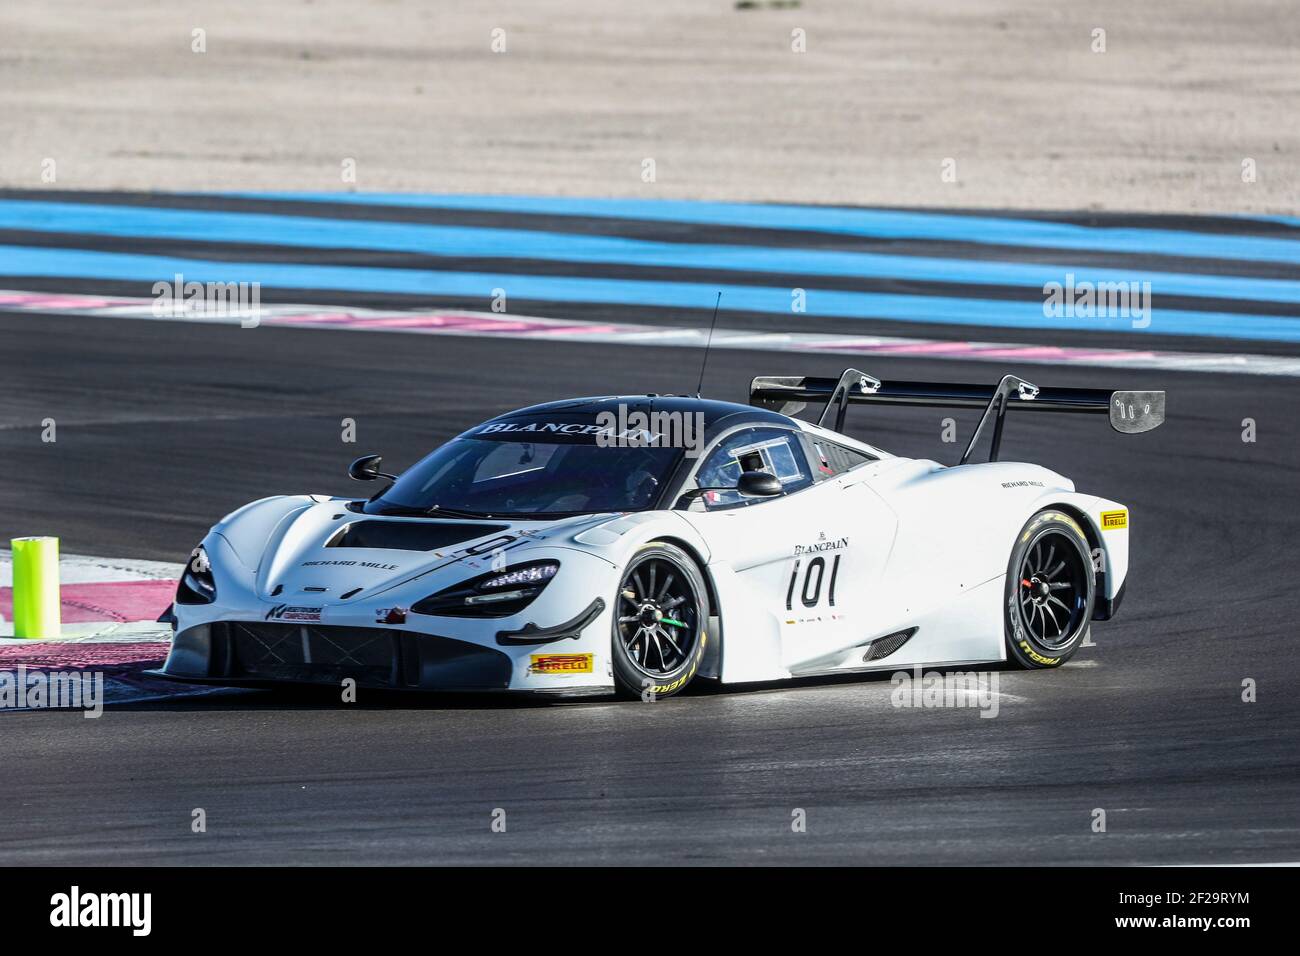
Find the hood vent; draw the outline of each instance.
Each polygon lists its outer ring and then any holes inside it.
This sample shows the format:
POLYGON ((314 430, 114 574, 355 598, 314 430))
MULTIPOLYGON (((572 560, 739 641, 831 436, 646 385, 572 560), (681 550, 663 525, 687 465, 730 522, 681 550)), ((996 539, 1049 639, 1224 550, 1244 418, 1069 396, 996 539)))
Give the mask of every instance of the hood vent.
POLYGON ((405 520, 364 520, 350 523, 343 527, 327 542, 327 547, 411 551, 432 551, 505 531, 510 526, 495 524, 465 524, 449 523, 443 520, 426 522, 405 520))

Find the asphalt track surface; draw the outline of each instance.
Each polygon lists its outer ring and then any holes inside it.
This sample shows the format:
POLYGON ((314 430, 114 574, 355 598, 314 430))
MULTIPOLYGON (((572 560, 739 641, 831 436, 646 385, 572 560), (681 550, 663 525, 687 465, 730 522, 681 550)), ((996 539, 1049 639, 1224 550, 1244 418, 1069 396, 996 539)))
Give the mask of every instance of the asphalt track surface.
MULTIPOLYGON (((1042 383, 1168 389, 1169 421, 1148 436, 1118 437, 1093 418, 1034 416, 1011 423, 1002 457, 1034 459, 1132 507, 1133 567, 1121 616, 1094 629, 1094 644, 1061 670, 1000 673, 999 716, 984 720, 974 709, 895 709, 888 676, 696 692, 654 704, 366 695, 354 706, 320 695, 255 693, 110 710, 98 721, 62 711, 0 717, 0 864, 557 863, 1256 863, 1300 860, 1300 665, 1295 654, 1299 447, 1295 380, 1040 367, 1012 369, 1042 383), (1257 681, 1258 703, 1241 702, 1242 679, 1257 681), (1241 420, 1257 419, 1258 441, 1243 444, 1241 420), (191 833, 192 810, 206 811, 207 834, 191 833), (507 832, 490 831, 494 808, 506 810, 507 832), (807 833, 791 832, 794 809, 806 811, 807 833), (1094 808, 1106 810, 1107 832, 1092 832, 1094 808)), ((65 551, 180 560, 217 517, 252 498, 289 491, 353 493, 343 471, 353 456, 375 451, 400 468, 469 424, 512 406, 577 394, 694 390, 699 351, 407 335, 0 315, 6 385, 0 436, 2 533, 58 533, 65 551), (357 420, 357 444, 340 442, 342 418, 357 420), (39 421, 56 419, 58 442, 41 443, 39 421)), ((855 413, 850 431, 900 453, 954 459, 958 446, 940 444, 937 412, 855 413)), ((705 393, 741 401, 754 373, 836 373, 836 358, 800 356, 795 370, 778 354, 729 351, 711 356, 705 393)), ((880 376, 985 381, 989 365, 879 359, 870 370, 880 376)))

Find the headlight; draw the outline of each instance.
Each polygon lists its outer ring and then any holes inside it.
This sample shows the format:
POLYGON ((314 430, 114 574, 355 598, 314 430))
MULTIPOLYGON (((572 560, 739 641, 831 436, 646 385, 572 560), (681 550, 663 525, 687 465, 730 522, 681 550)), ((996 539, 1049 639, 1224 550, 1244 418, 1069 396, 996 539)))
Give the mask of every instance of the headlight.
POLYGON ((558 570, 559 566, 557 562, 540 562, 530 565, 523 565, 513 570, 509 570, 483 580, 477 587, 482 591, 489 591, 516 585, 525 585, 538 584, 548 581, 558 570))
POLYGON ((504 617, 519 612, 536 598, 558 571, 560 563, 553 561, 540 561, 520 565, 489 573, 435 593, 414 604, 410 610, 417 613, 451 616, 504 617))
POLYGON ((209 559, 204 548, 200 545, 193 550, 189 561, 178 585, 176 603, 181 604, 203 604, 212 603, 216 596, 216 589, 209 559))

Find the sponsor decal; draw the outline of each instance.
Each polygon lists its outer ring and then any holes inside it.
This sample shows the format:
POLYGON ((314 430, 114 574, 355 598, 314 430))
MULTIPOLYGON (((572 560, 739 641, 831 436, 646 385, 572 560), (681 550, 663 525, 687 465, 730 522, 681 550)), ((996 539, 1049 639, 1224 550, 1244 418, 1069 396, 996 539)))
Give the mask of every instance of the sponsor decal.
POLYGON ((1018 480, 1016 481, 1001 482, 1001 488, 1035 487, 1041 488, 1045 486, 1042 482, 1033 480, 1018 480))
POLYGON ((1127 528, 1127 510, 1117 510, 1115 511, 1107 511, 1101 513, 1101 525, 1103 530, 1114 530, 1127 528))
POLYGON ((824 532, 819 532, 818 541, 808 545, 796 545, 794 551, 795 556, 787 590, 785 606, 787 611, 794 610, 794 602, 797 597, 805 608, 819 607, 824 595, 830 607, 835 607, 836 584, 842 555, 837 553, 828 558, 820 556, 818 552, 833 552, 847 549, 848 536, 828 539, 824 532), (802 570, 802 588, 798 587, 802 570), (817 555, 809 558, 805 563, 804 556, 817 555))
POLYGON ((784 620, 785 625, 800 625, 820 623, 831 621, 846 620, 848 615, 831 613, 827 615, 820 614, 784 620))
POLYGON ((301 563, 303 567, 336 566, 359 567, 387 571, 398 570, 399 566, 375 562, 351 560, 314 560, 301 563))
POLYGON ((820 532, 817 542, 806 545, 796 545, 794 551, 796 557, 807 554, 845 549, 849 540, 847 536, 834 539, 827 539, 825 532, 820 532))
POLYGON ((387 624, 404 624, 407 620, 408 609, 404 607, 393 607, 391 608, 381 608, 376 610, 376 623, 387 624))
POLYGON ((565 654, 531 655, 529 673, 579 673, 588 674, 593 672, 594 654, 565 654))
POLYGON ((830 466, 829 460, 820 443, 813 442, 813 446, 818 456, 819 463, 818 467, 821 472, 828 475, 833 475, 834 471, 830 466))
POLYGON ((598 424, 567 423, 557 422, 497 422, 486 425, 475 434, 480 435, 526 433, 545 434, 596 435, 609 430, 598 424))
POLYGON ((320 622, 323 608, 319 607, 297 606, 282 604, 269 609, 264 620, 274 620, 298 622, 320 622))
POLYGON ((670 417, 677 413, 628 411, 621 405, 618 413, 610 411, 600 413, 594 423, 530 421, 492 422, 475 431, 476 436, 519 436, 551 434, 594 438, 600 447, 684 447, 696 455, 703 446, 703 416, 676 418, 670 417))

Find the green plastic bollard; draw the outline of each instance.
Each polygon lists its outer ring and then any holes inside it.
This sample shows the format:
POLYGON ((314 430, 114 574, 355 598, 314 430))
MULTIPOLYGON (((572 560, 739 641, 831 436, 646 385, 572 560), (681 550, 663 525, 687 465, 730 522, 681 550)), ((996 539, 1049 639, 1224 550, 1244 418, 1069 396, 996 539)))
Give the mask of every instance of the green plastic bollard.
POLYGON ((61 631, 59 571, 59 540, 54 537, 27 537, 12 539, 11 544, 13 559, 13 602, 14 636, 20 638, 58 638, 61 631))

